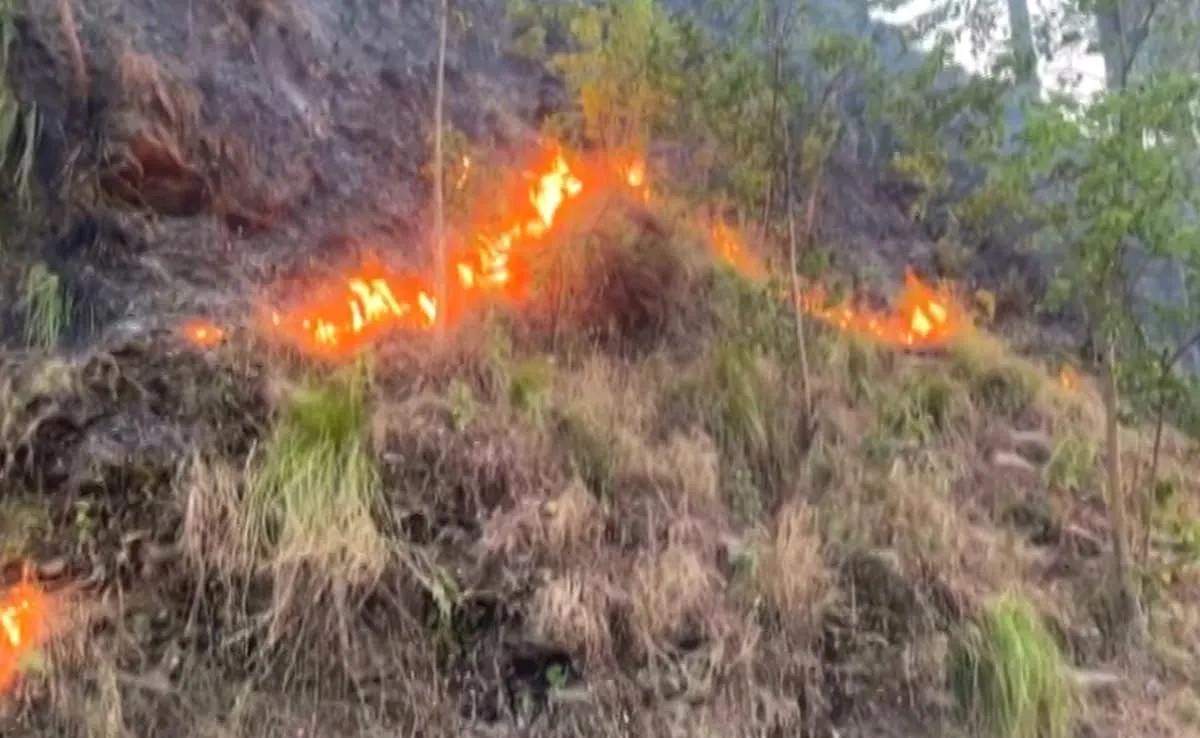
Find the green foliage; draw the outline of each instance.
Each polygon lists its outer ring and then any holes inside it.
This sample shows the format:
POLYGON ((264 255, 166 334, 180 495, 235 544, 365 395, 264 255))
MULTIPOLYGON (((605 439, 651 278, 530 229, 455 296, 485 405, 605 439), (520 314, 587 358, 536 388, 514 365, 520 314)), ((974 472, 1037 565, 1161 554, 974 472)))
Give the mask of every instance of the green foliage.
POLYGON ((784 65, 802 43, 833 86, 846 71, 866 64, 868 44, 842 36, 813 34, 798 23, 795 11, 789 18, 767 19, 766 4, 706 8, 695 14, 673 16, 656 0, 604 0, 598 3, 535 3, 528 0, 512 0, 509 13, 524 30, 516 44, 519 53, 542 60, 562 76, 578 107, 570 114, 557 120, 555 134, 568 138, 577 135, 611 149, 643 148, 652 137, 667 138, 689 149, 691 175, 675 185, 685 194, 745 209, 760 208, 765 200, 783 189, 784 152, 782 126, 789 120, 800 133, 796 154, 800 176, 814 177, 831 146, 833 126, 825 114, 832 101, 827 93, 812 104, 798 74, 784 65))
POLYGON ((1058 644, 1030 603, 1015 597, 1005 597, 990 606, 978 621, 965 627, 952 642, 948 662, 948 682, 963 716, 978 730, 995 738, 1068 738, 1072 734, 1079 702, 1058 644))
POLYGON ((614 429, 592 421, 583 413, 571 408, 558 413, 556 433, 565 440, 573 470, 593 494, 602 499, 608 499, 610 494, 619 459, 615 450, 618 444, 614 429))
POLYGON ((960 385, 941 373, 921 371, 903 377, 898 387, 886 389, 878 393, 877 404, 878 421, 881 429, 889 437, 928 443, 948 430, 962 406, 963 399, 960 385))
MULTIPOLYGON (((1200 83, 1189 75, 1163 74, 1127 88, 1106 93, 1089 106, 1060 100, 1030 108, 1019 154, 995 169, 992 185, 1004 194, 1006 201, 1039 228, 1033 238, 1052 249, 1060 270, 1050 298, 1055 305, 1070 304, 1083 309, 1093 336, 1117 348, 1122 386, 1133 406, 1144 408, 1174 379, 1160 361, 1162 352, 1172 353, 1176 347, 1167 337, 1174 327, 1190 332, 1196 323, 1196 294, 1189 295, 1184 305, 1156 304, 1148 309, 1160 331, 1146 331, 1147 312, 1139 312, 1130 292, 1143 276, 1141 264, 1160 259, 1171 264, 1185 284, 1195 289, 1200 280, 1200 228, 1192 215, 1200 201, 1183 164, 1196 157, 1195 114, 1190 103, 1200 92, 1200 83)), ((1179 408, 1196 404, 1175 385, 1179 408)))
MULTIPOLYGON (((910 210, 910 217, 922 221, 930 215, 930 206, 946 194, 951 183, 950 165, 953 160, 983 163, 993 158, 1004 130, 1003 97, 1009 86, 1001 80, 982 76, 959 80, 960 74, 949 68, 952 37, 942 34, 919 67, 906 75, 872 67, 868 80, 869 94, 868 101, 869 119, 876 124, 886 124, 895 137, 899 149, 889 163, 893 173, 916 187, 919 193, 910 210)), ((976 214, 967 208, 956 214, 966 218, 976 214)))
POLYGON ((677 124, 681 138, 690 139, 698 149, 694 168, 704 176, 695 181, 694 193, 727 200, 735 204, 752 204, 766 192, 773 151, 771 131, 775 125, 770 116, 778 111, 773 107, 771 70, 766 60, 753 52, 748 44, 733 44, 718 38, 698 23, 690 22, 683 26, 689 95, 678 115, 677 124))
POLYGON ((990 410, 1011 417, 1016 416, 1033 405, 1047 380, 1043 371, 1034 364, 1014 355, 1004 344, 982 333, 973 333, 963 336, 952 345, 950 355, 952 373, 966 383, 973 401, 990 410))
POLYGON ((795 334, 793 316, 789 306, 778 297, 781 292, 780 285, 769 282, 763 284, 755 283, 723 264, 718 264, 713 274, 714 282, 711 298, 716 306, 714 312, 720 324, 718 328, 723 336, 790 361, 795 358, 795 334))
POLYGON ((518 41, 518 48, 530 55, 544 54, 547 27, 564 26, 569 40, 568 49, 551 53, 549 65, 563 77, 579 108, 565 123, 568 129, 581 131, 585 138, 610 150, 645 147, 654 131, 661 129, 677 105, 684 88, 680 74, 681 50, 678 27, 655 0, 608 0, 595 4, 574 3, 550 8, 535 3, 513 2, 509 14, 531 27, 518 41))
POLYGON ((1044 472, 1046 482, 1051 490, 1062 490, 1073 494, 1086 493, 1097 484, 1097 471, 1100 467, 1099 450, 1093 438, 1081 433, 1064 433, 1058 437, 1044 472))
POLYGON ((508 388, 508 401, 513 409, 531 416, 536 419, 542 417, 545 409, 547 391, 553 378, 554 365, 549 361, 535 357, 518 362, 511 371, 508 388))
POLYGON ((1200 93, 1200 84, 1186 76, 1163 76, 1147 84, 1107 94, 1085 109, 1063 103, 1040 106, 1031 110, 1024 133, 1025 152, 999 172, 1010 189, 1027 188, 1032 181, 1062 187, 1065 195, 1029 202, 1026 211, 1061 239, 1068 269, 1060 288, 1060 297, 1079 301, 1089 309, 1092 318, 1111 332, 1125 329, 1130 316, 1120 281, 1125 276, 1123 260, 1134 238, 1153 256, 1189 257, 1196 253, 1200 231, 1182 221, 1181 193, 1189 189, 1178 160, 1192 148, 1194 117, 1186 102, 1200 93))

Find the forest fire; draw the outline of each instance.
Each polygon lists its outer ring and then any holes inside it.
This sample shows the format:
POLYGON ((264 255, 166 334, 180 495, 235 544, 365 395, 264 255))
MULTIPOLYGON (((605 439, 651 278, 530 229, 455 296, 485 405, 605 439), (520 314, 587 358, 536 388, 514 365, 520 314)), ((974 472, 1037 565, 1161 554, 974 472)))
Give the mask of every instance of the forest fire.
POLYGON ((394 328, 427 330, 489 295, 519 297, 529 286, 518 279, 513 260, 548 236, 564 206, 584 192, 584 184, 561 151, 554 149, 541 173, 530 177, 527 196, 512 221, 496 229, 480 228, 449 260, 450 272, 446 277, 449 304, 455 306, 455 313, 437 303, 435 282, 415 275, 394 274, 379 264, 369 265, 326 295, 291 310, 270 309, 265 313, 268 326, 273 334, 285 336, 305 352, 334 357, 352 353, 381 333, 394 328))
MULTIPOLYGON (((435 280, 412 274, 397 273, 378 263, 365 265, 359 271, 293 309, 264 308, 260 320, 269 334, 284 338, 306 353, 332 358, 346 357, 387 331, 399 328, 422 331, 447 323, 484 300, 499 297, 515 302, 528 294, 530 285, 521 261, 548 240, 562 219, 564 208, 585 195, 600 196, 621 188, 643 201, 651 200, 644 158, 625 156, 614 166, 611 158, 603 168, 570 158, 559 147, 549 147, 541 167, 523 177, 523 191, 517 195, 515 212, 497 226, 476 228, 448 260, 447 305, 438 305, 435 280)), ((827 307, 825 291, 819 287, 806 290, 800 301, 802 309, 824 322, 896 347, 915 348, 942 345, 962 327, 965 315, 947 290, 928 286, 910 272, 894 312, 874 311, 848 302, 827 307)), ((709 234, 716 254, 749 279, 763 279, 768 275, 765 266, 744 245, 733 229, 718 222, 709 234)), ((223 331, 214 325, 194 320, 182 329, 185 339, 206 348, 222 341, 223 331)))
POLYGON ((0 600, 0 693, 8 691, 19 676, 25 664, 45 642, 49 635, 49 600, 47 595, 32 583, 22 582, 9 590, 0 600))
MULTIPOLYGON (((827 290, 820 285, 803 287, 798 298, 800 308, 806 313, 845 332, 856 334, 893 347, 909 349, 928 349, 942 346, 959 334, 966 322, 966 313, 949 288, 944 286, 930 286, 918 278, 911 270, 906 270, 903 289, 894 308, 890 311, 878 310, 847 300, 830 306, 827 290)), ((764 279, 768 272, 765 266, 745 245, 733 229, 719 221, 712 229, 712 243, 718 255, 738 272, 751 279, 764 279)))
POLYGON ((817 287, 801 297, 802 307, 814 317, 847 332, 863 336, 893 347, 917 349, 941 347, 958 335, 964 326, 966 314, 948 288, 930 286, 919 279, 911 270, 906 270, 903 290, 894 309, 890 311, 874 310, 848 301, 832 306, 826 305, 825 292, 817 287))

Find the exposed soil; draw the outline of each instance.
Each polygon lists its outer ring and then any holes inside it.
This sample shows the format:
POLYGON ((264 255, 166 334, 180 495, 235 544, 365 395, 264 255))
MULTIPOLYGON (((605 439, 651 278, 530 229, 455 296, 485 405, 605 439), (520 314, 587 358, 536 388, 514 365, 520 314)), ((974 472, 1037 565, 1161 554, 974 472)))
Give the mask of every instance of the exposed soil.
MULTIPOLYGON (((288 275, 349 259, 356 241, 367 239, 398 260, 422 261, 428 184, 421 172, 429 150, 435 32, 423 3, 196 3, 167 11, 159 3, 98 3, 78 12, 76 37, 86 72, 79 78, 55 3, 43 4, 20 22, 12 79, 21 100, 35 102, 44 117, 38 174, 54 212, 48 234, 31 236, 25 253, 51 264, 87 311, 90 334, 128 318, 147 321, 190 313, 236 314, 242 301, 288 275)), ((503 56, 495 32, 499 15, 483 6, 463 8, 475 25, 456 36, 447 66, 448 121, 475 141, 518 153, 546 93, 539 91, 539 78, 503 56)))

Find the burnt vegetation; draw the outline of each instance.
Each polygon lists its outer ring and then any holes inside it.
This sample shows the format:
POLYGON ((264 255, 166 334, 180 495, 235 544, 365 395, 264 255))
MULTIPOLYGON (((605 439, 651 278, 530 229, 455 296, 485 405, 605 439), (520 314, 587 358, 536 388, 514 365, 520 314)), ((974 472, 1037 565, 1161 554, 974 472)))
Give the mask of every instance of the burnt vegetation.
MULTIPOLYGON (((461 66, 486 63, 483 26, 504 14, 485 3, 462 10, 448 81, 449 163, 467 156, 485 170, 448 195, 448 213, 467 212, 471 186, 488 192, 535 104, 543 129, 580 148, 647 149, 661 198, 609 197, 525 264, 535 288, 527 305, 490 305, 467 316, 443 337, 395 333, 345 363, 318 362, 233 319, 278 276, 301 273, 306 228, 313 243, 364 244, 415 232, 428 132, 431 106, 425 54, 360 78, 313 67, 339 88, 332 112, 306 98, 298 66, 323 48, 303 2, 207 3, 183 29, 143 2, 130 4, 162 37, 130 39, 110 4, 77 19, 68 0, 21 13, 0 0, 5 84, 0 87, 3 349, 0 378, 0 584, 31 575, 56 598, 54 634, 0 699, 0 732, 15 736, 744 736, 992 736, 996 738, 1191 734, 1200 712, 1192 666, 1200 636, 1194 451, 1185 421, 1129 399, 1120 426, 1089 366, 1065 379, 1043 333, 1026 342, 1034 315, 995 315, 1025 282, 975 280, 975 327, 934 351, 908 352, 847 333, 794 310, 786 297, 801 279, 861 293, 879 265, 924 258, 982 244, 949 243, 906 201, 902 209, 838 158, 845 133, 828 101, 866 58, 844 38, 821 41, 822 72, 805 93, 783 86, 773 31, 754 38, 763 55, 645 0, 545 13, 518 4, 506 9, 523 61, 554 72, 556 102, 492 99, 504 76, 469 89, 461 66), (771 267, 771 279, 751 279, 718 257, 696 209, 716 202, 771 267), (237 71, 271 69, 278 87, 222 89, 230 80, 188 76, 193 43, 237 71), (228 328, 220 345, 197 348, 171 322, 202 309, 228 328), (1114 518, 1108 453, 1115 448, 1129 473, 1129 532, 1114 518), (1148 627, 1133 639, 1118 557, 1126 546, 1148 627), (293 143, 254 140, 236 124, 270 119, 288 104, 293 143), (399 80, 409 98, 363 122, 379 77, 399 80), (391 167, 342 186, 337 162, 366 160, 391 167), (401 203, 393 208, 362 201, 372 187, 401 203), (399 141, 397 119, 421 133, 399 141), (310 148, 303 176, 288 169, 310 148), (266 36, 293 42, 289 57, 266 36)), ((932 176, 909 161, 907 186, 934 198, 932 176)), ((407 19, 406 37, 432 34, 436 18, 407 19)), ((381 21, 355 5, 357 33, 381 21)))

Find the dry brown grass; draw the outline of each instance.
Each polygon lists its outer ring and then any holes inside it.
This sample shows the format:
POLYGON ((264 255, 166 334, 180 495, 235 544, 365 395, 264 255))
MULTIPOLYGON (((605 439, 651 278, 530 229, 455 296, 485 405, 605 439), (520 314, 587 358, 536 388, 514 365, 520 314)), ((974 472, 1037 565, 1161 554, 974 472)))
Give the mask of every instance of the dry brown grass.
POLYGON ((549 578, 537 588, 530 605, 531 628, 533 637, 577 655, 583 664, 601 664, 612 659, 614 643, 608 620, 614 597, 614 584, 602 575, 577 572, 549 578))
POLYGON ((712 266, 703 243, 693 239, 681 225, 630 203, 613 203, 593 231, 584 233, 566 247, 541 251, 529 266, 539 297, 523 319, 540 332, 549 334, 550 344, 557 350, 567 352, 601 347, 611 355, 644 355, 666 345, 682 347, 705 334, 713 319, 705 294, 711 291, 712 266))
POLYGON ((812 635, 834 585, 820 532, 816 511, 803 501, 789 505, 781 510, 777 518, 773 535, 758 553, 754 565, 755 588, 760 592, 773 613, 785 627, 803 635, 812 635))
POLYGON ((484 524, 480 545, 487 555, 507 559, 522 555, 536 555, 539 560, 548 561, 557 558, 572 560, 591 551, 601 543, 604 526, 603 512, 598 502, 580 480, 575 479, 561 492, 544 500, 533 498, 524 500, 512 511, 494 516, 484 524))
POLYGON ((178 483, 179 493, 182 499, 183 517, 179 538, 179 543, 186 560, 201 572, 213 569, 226 575, 247 571, 254 563, 238 536, 241 497, 245 470, 223 460, 208 460, 197 454, 192 456, 183 466, 178 483))
POLYGON ((122 95, 122 100, 131 113, 136 111, 170 127, 180 134, 195 132, 200 116, 200 103, 197 93, 171 75, 159 60, 126 44, 116 56, 113 68, 114 81, 122 95))
MULTIPOLYGON (((982 335, 940 357, 904 356, 821 330, 811 346, 818 407, 815 418, 800 418, 790 326, 750 288, 698 270, 691 285, 706 285, 713 313, 681 344, 670 326, 613 335, 637 351, 612 351, 578 323, 547 324, 519 316, 464 333, 437 355, 404 359, 381 351, 354 433, 379 474, 369 517, 319 516, 327 525, 307 526, 310 554, 348 545, 383 553, 357 581, 346 556, 291 556, 282 568, 270 535, 245 537, 251 506, 271 510, 272 495, 248 496, 263 450, 280 429, 257 431, 258 451, 194 447, 175 471, 168 506, 179 518, 173 533, 184 563, 134 587, 119 621, 132 624, 146 609, 169 610, 174 647, 221 690, 170 672, 167 689, 188 699, 173 717, 185 735, 295 735, 297 703, 337 724, 329 736, 441 729, 448 735, 524 724, 533 735, 607 735, 629 720, 645 735, 717 735, 835 729, 845 734, 904 718, 930 734, 954 723, 944 682, 945 641, 1000 592, 1022 592, 1082 666, 1101 668, 1095 634, 1079 595, 1103 570, 1103 556, 1078 553, 1061 538, 1038 542, 1004 516, 1016 502, 1046 501, 1051 524, 1086 526, 1095 456, 1090 399, 1061 392, 1047 373, 982 335), (1013 427, 1049 434, 1048 449, 1014 450, 1013 427), (1030 454, 1029 470, 999 469, 991 460, 996 449, 1030 454), (555 330, 563 354, 545 354, 555 330)), ((79 662, 98 665, 84 681, 53 672, 49 681, 76 702, 55 719, 79 735, 135 735, 156 714, 130 679, 156 667, 126 667, 141 637, 90 640, 79 662)), ((1199 627, 1187 614, 1200 599, 1196 579, 1182 567, 1160 593, 1177 659, 1199 627)), ((695 299, 685 290, 637 291, 643 315, 690 310, 669 301, 695 299)), ((1163 467, 1187 494, 1192 463, 1181 440, 1173 437, 1163 467)), ((1170 709, 1187 712, 1183 676, 1172 676, 1170 709)), ((611 293, 599 289, 589 310, 626 309, 611 293)), ((42 383, 60 401, 79 389, 74 380, 42 383)), ((1091 704, 1091 722, 1119 722, 1103 704, 1091 704)), ((326 503, 346 480, 319 476, 326 503)), ((37 374, 32 372, 8 393, 16 404, 37 374)), ((1183 501, 1168 511, 1173 522, 1191 519, 1183 501)), ((16 414, 4 436, 7 449, 25 415, 16 414)))
POLYGON ((630 574, 629 584, 633 610, 633 619, 641 645, 649 652, 670 645, 697 639, 706 640, 715 634, 708 630, 722 584, 710 562, 705 560, 702 552, 683 543, 669 543, 659 551, 646 552, 636 560, 630 574))

